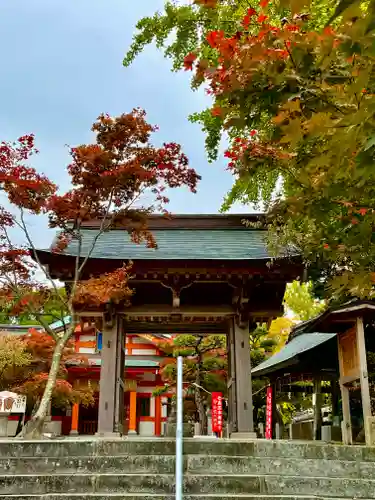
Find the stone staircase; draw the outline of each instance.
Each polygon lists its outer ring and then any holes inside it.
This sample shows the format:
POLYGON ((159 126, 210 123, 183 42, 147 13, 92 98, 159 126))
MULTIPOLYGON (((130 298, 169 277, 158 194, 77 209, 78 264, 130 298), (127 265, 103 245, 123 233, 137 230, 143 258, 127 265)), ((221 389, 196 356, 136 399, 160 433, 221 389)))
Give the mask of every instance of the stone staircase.
MULTIPOLYGON (((375 449, 356 446, 350 447, 317 443, 275 442, 261 440, 242 442, 226 440, 204 440, 186 439, 184 443, 184 500, 223 500, 227 499, 260 500, 369 499, 375 499, 375 449)), ((27 442, 17 440, 0 442, 0 500, 124 500, 173 500, 175 487, 174 474, 175 461, 173 441, 168 439, 129 439, 119 440, 70 440, 27 442)))

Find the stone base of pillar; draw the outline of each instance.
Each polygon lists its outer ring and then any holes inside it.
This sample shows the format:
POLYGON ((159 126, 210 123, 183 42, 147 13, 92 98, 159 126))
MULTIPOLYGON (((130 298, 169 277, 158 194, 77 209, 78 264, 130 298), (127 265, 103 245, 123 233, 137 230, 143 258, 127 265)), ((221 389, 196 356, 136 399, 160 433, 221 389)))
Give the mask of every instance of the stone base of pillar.
POLYGON ((234 432, 230 434, 230 439, 241 440, 256 440, 257 438, 257 434, 254 432, 234 432))
POLYGON ((95 437, 102 438, 120 438, 121 436, 122 435, 118 432, 97 432, 95 435, 95 437))
POLYGON ((77 436, 79 434, 78 431, 79 430, 71 430, 70 433, 71 436, 77 436))
POLYGON ((128 430, 128 431, 127 435, 130 436, 136 436, 138 435, 136 431, 134 430, 128 430))

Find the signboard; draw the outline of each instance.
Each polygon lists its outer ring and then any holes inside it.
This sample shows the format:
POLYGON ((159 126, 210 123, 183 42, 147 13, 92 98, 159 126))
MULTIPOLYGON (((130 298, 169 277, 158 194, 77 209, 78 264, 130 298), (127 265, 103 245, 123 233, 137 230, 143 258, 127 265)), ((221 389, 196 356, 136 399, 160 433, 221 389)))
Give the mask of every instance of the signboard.
POLYGON ((27 400, 26 396, 17 395, 16 393, 12 393, 7 391, 2 391, 4 392, 0 392, 0 413, 5 413, 9 414, 14 413, 25 413, 26 409, 26 400, 27 400))
POLYGON ((340 377, 346 379, 350 379, 354 380, 360 378, 360 367, 357 344, 357 333, 355 328, 343 333, 338 335, 339 354, 340 368, 340 377))
POLYGON ((267 386, 266 401, 266 419, 265 438, 268 439, 272 439, 272 400, 273 396, 272 392, 272 388, 270 385, 268 388, 267 386))
POLYGON ((223 426, 223 398, 221 392, 213 392, 212 395, 212 432, 221 434, 223 426))

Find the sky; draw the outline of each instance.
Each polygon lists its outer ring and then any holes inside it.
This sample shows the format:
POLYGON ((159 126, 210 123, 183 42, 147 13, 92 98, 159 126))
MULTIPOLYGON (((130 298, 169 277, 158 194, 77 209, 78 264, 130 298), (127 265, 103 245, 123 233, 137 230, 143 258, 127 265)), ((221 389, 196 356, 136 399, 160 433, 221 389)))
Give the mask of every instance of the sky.
MULTIPOLYGON (((208 163, 204 148, 204 135, 199 126, 188 121, 187 117, 190 113, 204 109, 209 101, 203 92, 193 92, 189 86, 190 73, 171 73, 171 65, 155 47, 150 47, 128 68, 123 67, 122 60, 131 42, 137 20, 162 8, 165 0, 2 0, 0 4, 0 52, 2 67, 0 82, 0 140, 11 140, 27 133, 34 133, 40 152, 33 165, 45 173, 63 189, 70 187, 66 169, 69 159, 67 145, 73 146, 92 141, 91 124, 101 112, 118 115, 139 106, 147 111, 149 121, 160 128, 154 143, 175 141, 181 144, 192 165, 202 177, 197 194, 192 194, 186 190, 173 191, 168 209, 173 213, 216 213, 232 182, 232 175, 225 170, 226 162, 222 156, 214 165, 208 163)), ((30 225, 38 246, 44 247, 50 243, 51 235, 46 229, 46 220, 33 220, 30 225)), ((249 211, 247 207, 236 206, 232 211, 239 212, 249 211)))

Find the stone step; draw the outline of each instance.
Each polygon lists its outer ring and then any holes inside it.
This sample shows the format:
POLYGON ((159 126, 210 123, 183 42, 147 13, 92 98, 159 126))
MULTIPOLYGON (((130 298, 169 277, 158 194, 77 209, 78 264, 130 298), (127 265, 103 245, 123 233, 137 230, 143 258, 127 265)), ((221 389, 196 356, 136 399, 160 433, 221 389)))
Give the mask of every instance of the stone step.
MULTIPOLYGON (((375 478, 375 462, 324 460, 285 458, 272 458, 261 457, 189 455, 184 457, 184 466, 186 473, 197 475, 204 474, 208 471, 213 474, 245 474, 249 475, 258 474, 263 475, 276 474, 286 476, 293 476, 359 478, 375 478)), ((32 474, 98 474, 127 473, 174 474, 175 468, 175 455, 124 455, 122 456, 60 457, 46 457, 0 458, 0 475, 19 474, 17 475, 32 474)))
MULTIPOLYGON (((375 499, 375 480, 369 479, 310 477, 270 475, 247 475, 229 474, 225 475, 204 474, 200 475, 184 475, 184 492, 188 495, 195 495, 206 496, 213 493, 219 496, 235 495, 244 495, 297 496, 301 491, 306 496, 313 496, 320 497, 323 492, 325 498, 375 499)), ((104 495, 111 493, 125 493, 130 494, 141 493, 145 495, 156 494, 162 496, 174 494, 175 477, 171 474, 73 474, 37 475, 26 475, 0 476, 0 496, 13 495, 23 496, 45 494, 50 499, 52 494, 58 493, 73 494, 83 494, 94 493, 104 495)))
POLYGON ((212 474, 249 474, 290 476, 313 477, 350 478, 365 478, 363 479, 375 478, 375 462, 328 460, 289 458, 226 456, 190 455, 186 457, 186 469, 189 474, 200 474, 204 471, 208 471, 212 474))
MULTIPOLYGON (((142 494, 111 493, 105 494, 101 494, 61 493, 62 494, 32 495, 24 495, 20 496, 16 495, 0 496, 0 500, 77 500, 139 500, 174 500, 176 495, 142 494)), ((237 499, 246 500, 341 500, 331 498, 297 495, 299 496, 291 496, 245 495, 239 494, 231 495, 225 494, 221 495, 213 494, 203 494, 201 495, 184 495, 184 500, 233 500, 237 499)))
MULTIPOLYGON (((357 461, 375 462, 375 447, 334 445, 316 442, 270 441, 266 440, 240 441, 221 439, 203 440, 193 439, 184 439, 184 454, 189 455, 241 456, 287 458, 357 461)), ((128 438, 110 440, 106 439, 48 440, 38 441, 0 440, 0 457, 7 458, 16 457, 68 457, 91 456, 142 455, 175 455, 175 443, 173 439, 156 438, 152 439, 128 438)))
POLYGON ((85 474, 89 473, 93 474, 110 473, 128 473, 173 474, 175 470, 175 459, 174 455, 124 455, 122 456, 56 457, 34 457, 12 458, 0 458, 0 475, 6 475, 40 474, 44 475, 49 474, 85 474))

